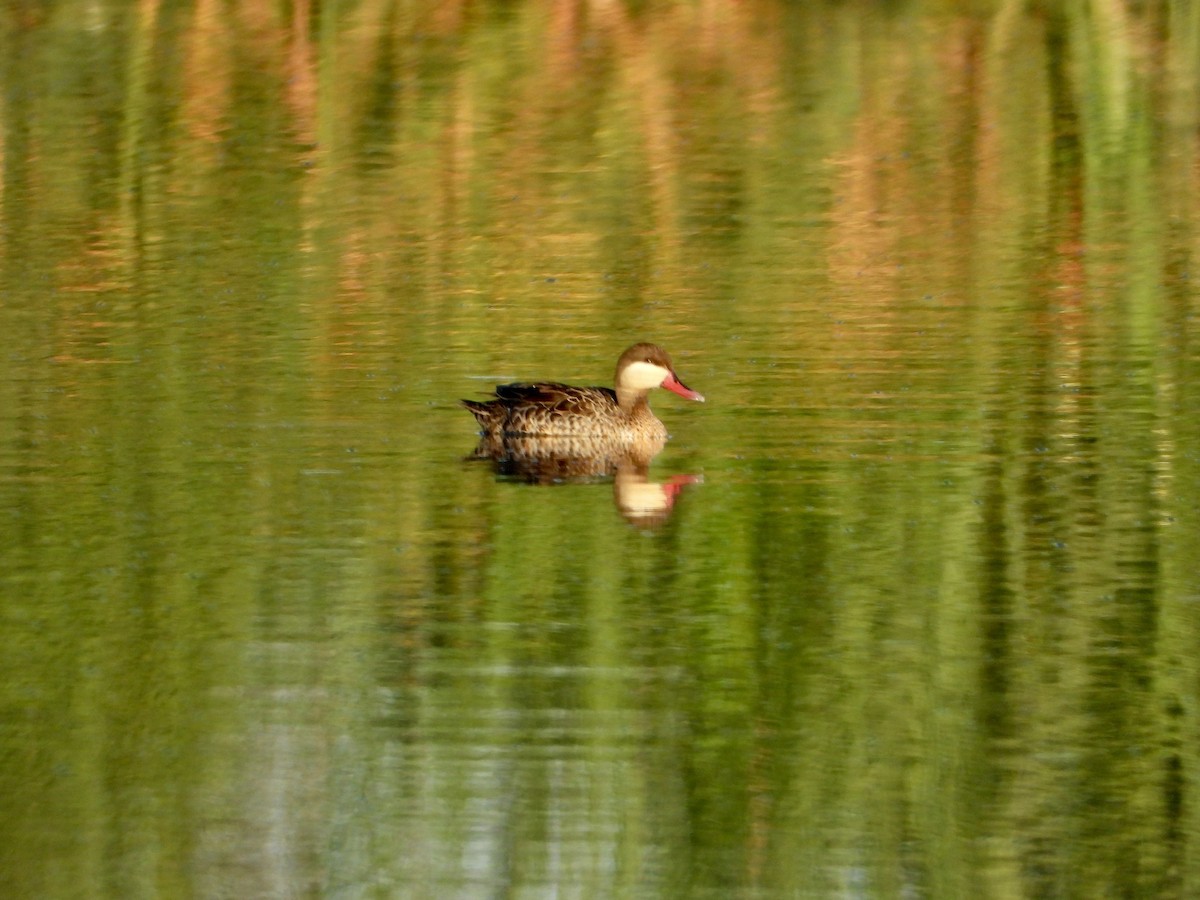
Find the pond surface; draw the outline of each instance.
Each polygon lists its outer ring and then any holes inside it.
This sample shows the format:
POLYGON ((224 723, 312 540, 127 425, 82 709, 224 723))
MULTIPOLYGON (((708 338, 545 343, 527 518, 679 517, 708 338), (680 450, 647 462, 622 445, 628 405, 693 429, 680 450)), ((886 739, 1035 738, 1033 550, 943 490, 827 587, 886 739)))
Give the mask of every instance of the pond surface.
POLYGON ((12 898, 304 897, 1189 898, 1200 892, 1200 304, 1190 276, 1200 244, 1200 13, 1191 3, 538 3, 184 4, 66 0, 0 12, 0 759, 0 883, 12 898), (673 438, 633 479, 590 477, 535 484, 472 458, 476 424, 458 402, 515 379, 609 385, 617 355, 637 339, 661 343, 704 405, 659 390, 651 400, 673 438))

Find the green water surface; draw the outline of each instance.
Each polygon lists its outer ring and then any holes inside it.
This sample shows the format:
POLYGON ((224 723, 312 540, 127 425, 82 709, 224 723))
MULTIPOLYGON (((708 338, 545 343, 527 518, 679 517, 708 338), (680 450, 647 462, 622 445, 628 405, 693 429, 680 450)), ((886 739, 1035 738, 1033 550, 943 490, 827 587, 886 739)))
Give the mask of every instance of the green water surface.
POLYGON ((1200 320, 1192 263, 1200 249, 1200 9, 1192 2, 495 2, 57 1, 0 10, 0 897, 38 898, 1183 898, 1200 893, 1200 320), (705 405, 659 391, 652 404, 674 435, 645 478, 681 488, 656 516, 631 516, 611 480, 533 486, 471 458, 475 423, 456 403, 512 379, 607 384, 619 352, 638 339, 662 343, 705 405))

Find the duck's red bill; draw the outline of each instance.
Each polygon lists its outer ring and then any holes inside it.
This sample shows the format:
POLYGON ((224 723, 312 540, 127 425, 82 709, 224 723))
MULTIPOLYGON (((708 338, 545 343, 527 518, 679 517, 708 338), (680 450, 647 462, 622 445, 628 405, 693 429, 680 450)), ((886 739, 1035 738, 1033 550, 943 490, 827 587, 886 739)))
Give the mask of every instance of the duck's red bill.
POLYGON ((662 383, 662 387, 675 393, 687 399, 704 402, 705 398, 702 394, 692 390, 682 383, 672 371, 662 383))

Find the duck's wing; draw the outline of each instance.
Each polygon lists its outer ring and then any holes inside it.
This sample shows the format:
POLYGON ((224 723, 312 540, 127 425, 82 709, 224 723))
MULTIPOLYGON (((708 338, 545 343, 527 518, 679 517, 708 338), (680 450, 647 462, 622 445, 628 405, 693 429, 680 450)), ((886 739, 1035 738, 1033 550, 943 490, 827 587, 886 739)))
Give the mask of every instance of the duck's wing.
POLYGON ((542 382, 538 383, 517 383, 496 386, 496 397, 511 406, 533 406, 553 409, 565 414, 585 415, 595 412, 597 407, 616 403, 615 391, 601 387, 578 387, 559 383, 542 382))

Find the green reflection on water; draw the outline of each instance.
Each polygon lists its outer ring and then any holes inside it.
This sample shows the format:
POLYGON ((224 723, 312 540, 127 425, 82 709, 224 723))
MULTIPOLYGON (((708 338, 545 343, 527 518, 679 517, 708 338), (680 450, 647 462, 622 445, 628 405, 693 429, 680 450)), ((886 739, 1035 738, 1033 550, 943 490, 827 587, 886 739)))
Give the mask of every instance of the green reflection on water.
POLYGON ((1191 3, 1129 10, 1119 4, 812 6, 779 5, 367 4, 338 13, 295 6, 61 4, 1 18, 0 197, 0 582, 3 592, 0 878, 9 896, 496 896, 1192 896, 1197 536, 1196 304, 1190 286, 1196 175, 1196 15, 1191 3), (664 343, 706 406, 654 399, 675 438, 649 469, 652 482, 701 473, 655 526, 621 517, 619 484, 517 484, 470 460, 472 421, 454 402, 497 381, 542 377, 601 384, 623 346, 643 337, 664 343))

